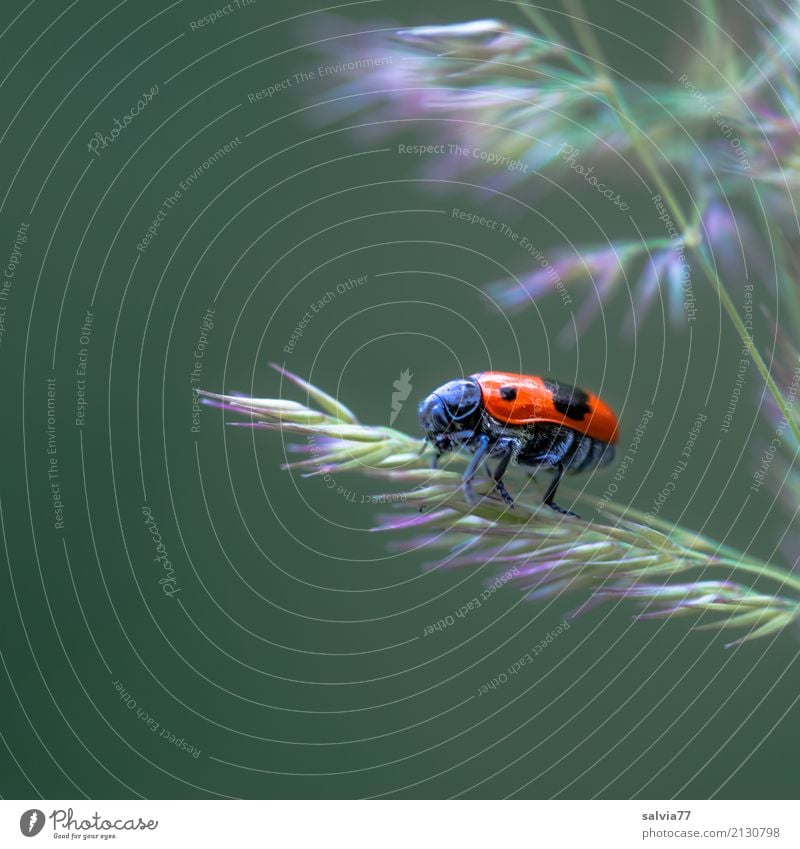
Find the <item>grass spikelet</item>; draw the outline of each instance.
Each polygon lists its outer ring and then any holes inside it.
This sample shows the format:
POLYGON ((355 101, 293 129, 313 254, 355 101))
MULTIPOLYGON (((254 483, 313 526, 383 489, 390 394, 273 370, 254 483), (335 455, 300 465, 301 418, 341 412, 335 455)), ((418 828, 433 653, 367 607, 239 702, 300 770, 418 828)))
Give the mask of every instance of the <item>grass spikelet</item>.
MULTIPOLYGON (((354 472, 406 488, 402 493, 374 493, 374 502, 400 501, 415 512, 399 512, 373 529, 382 533, 424 527, 423 546, 447 551, 437 565, 447 567, 494 563, 513 563, 515 572, 508 582, 525 592, 528 599, 537 601, 581 590, 590 597, 576 612, 584 612, 602 602, 634 601, 644 607, 636 618, 641 620, 725 612, 726 618, 697 624, 697 630, 743 628, 750 629, 730 646, 776 633, 800 618, 800 600, 758 591, 727 578, 739 571, 781 584, 781 589, 800 592, 800 577, 716 543, 689 530, 660 523, 655 528, 622 515, 640 517, 636 511, 608 505, 607 511, 618 516, 613 523, 588 521, 560 514, 539 503, 534 506, 519 499, 512 510, 494 493, 492 481, 476 481, 475 490, 482 497, 476 506, 464 500, 460 474, 451 468, 430 469, 431 456, 423 441, 388 427, 362 424, 340 401, 300 378, 279 368, 280 372, 318 404, 322 410, 286 399, 259 399, 200 392, 216 406, 250 419, 249 424, 271 431, 300 433, 309 437, 311 445, 293 447, 311 455, 283 467, 307 475, 354 472), (663 583, 653 581, 696 570, 704 574, 708 569, 725 570, 727 579, 663 583)), ((461 464, 465 458, 455 455, 450 465, 461 464)))

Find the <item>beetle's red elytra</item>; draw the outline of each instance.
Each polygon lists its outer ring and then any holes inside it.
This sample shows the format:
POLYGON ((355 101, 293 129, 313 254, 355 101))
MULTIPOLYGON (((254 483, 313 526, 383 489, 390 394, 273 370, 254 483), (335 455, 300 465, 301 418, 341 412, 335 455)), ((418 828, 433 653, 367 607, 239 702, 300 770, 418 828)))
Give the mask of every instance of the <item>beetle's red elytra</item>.
POLYGON ((526 425, 541 422, 563 425, 594 439, 613 444, 617 441, 617 418, 609 406, 595 395, 574 387, 548 380, 537 376, 492 371, 472 375, 481 388, 485 408, 487 413, 499 422, 514 425, 526 425))
POLYGON ((567 471, 576 472, 608 464, 612 460, 618 436, 618 420, 612 409, 596 395, 572 386, 537 376, 495 371, 486 371, 448 382, 429 395, 419 405, 419 418, 421 426, 435 450, 434 466, 444 453, 463 447, 475 453, 463 479, 464 492, 470 502, 477 500, 471 483, 482 463, 492 457, 498 461, 492 476, 498 493, 511 506, 513 502, 501 479, 510 463, 551 469, 555 472, 543 498, 543 502, 558 512, 576 515, 558 506, 553 500, 562 475, 567 471))

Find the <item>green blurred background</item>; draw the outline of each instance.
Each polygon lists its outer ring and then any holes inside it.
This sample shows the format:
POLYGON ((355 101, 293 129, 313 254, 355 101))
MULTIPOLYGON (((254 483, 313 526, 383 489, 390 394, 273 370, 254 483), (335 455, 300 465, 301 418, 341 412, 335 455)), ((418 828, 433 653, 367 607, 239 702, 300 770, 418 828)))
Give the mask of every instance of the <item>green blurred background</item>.
MULTIPOLYGON (((632 340, 618 332, 631 306, 624 295, 612 300, 574 346, 557 341, 571 313, 555 295, 516 315, 491 308, 481 286, 531 266, 523 251, 499 234, 452 219, 453 207, 490 215, 552 250, 562 227, 576 245, 603 238, 569 198, 522 184, 512 192, 542 215, 472 185, 430 185, 395 144, 435 141, 436 129, 410 126, 391 140, 347 128, 365 117, 327 123, 311 105, 330 96, 330 85, 312 80, 251 104, 246 95, 321 64, 314 4, 256 1, 195 32, 189 23, 215 10, 205 2, 51 3, 7 4, 3 59, 3 256, 10 255, 20 221, 30 225, 7 311, 0 361, 4 386, 2 508, 5 548, 0 580, 1 793, 5 797, 428 797, 619 798, 792 797, 797 795, 797 634, 726 650, 719 634, 688 632, 687 620, 633 624, 629 606, 597 610, 578 620, 508 684, 479 698, 475 693, 553 630, 580 598, 530 605, 510 586, 446 630, 423 637, 426 628, 469 602, 495 573, 491 563, 472 571, 425 571, 434 553, 394 551, 395 538, 369 530, 390 508, 364 503, 380 485, 353 474, 327 482, 280 472, 287 445, 278 437, 225 426, 222 412, 204 408, 194 432, 191 386, 272 396, 281 390, 274 360, 340 397, 366 422, 388 424, 394 380, 407 368, 414 388, 395 425, 413 434, 419 397, 454 376, 491 367, 547 374, 599 391, 621 413, 623 446, 647 409, 655 414, 616 498, 646 511, 669 476, 699 411, 708 415, 694 457, 661 515, 765 558, 772 557, 788 522, 766 491, 747 497, 758 450, 770 430, 755 419, 760 388, 752 368, 730 434, 719 429, 736 378, 739 344, 707 291, 697 284, 698 319, 690 332, 668 326, 658 306, 632 340), (242 143, 204 172, 168 211, 144 253, 136 249, 165 200, 212 153, 238 136, 242 143), (56 379, 54 438, 65 527, 55 528, 48 449, 47 378, 56 379), (337 296, 314 317, 289 355, 283 349, 308 306, 340 282, 365 275, 366 283, 337 296), (159 93, 97 157, 86 147, 155 84, 159 93), (151 509, 174 570, 176 594, 166 597, 142 507, 151 509), (75 426, 79 351, 86 348, 86 425, 75 426), (190 379, 207 308, 215 309, 197 384, 190 379), (87 310, 95 314, 89 342, 80 340, 87 310)), ((648 54, 673 58, 677 32, 690 38, 693 23, 684 8, 649 1, 633 8, 605 1, 586 4, 618 68, 644 82, 664 77, 648 54)), ((492 16, 524 23, 511 3, 386 1, 344 7, 352 28, 375 21, 412 25, 492 16)), ((605 202, 575 188, 612 237, 626 235, 605 202)), ((611 477, 603 472, 585 481, 587 516, 611 477)), ((573 286, 573 310, 591 289, 573 286)))

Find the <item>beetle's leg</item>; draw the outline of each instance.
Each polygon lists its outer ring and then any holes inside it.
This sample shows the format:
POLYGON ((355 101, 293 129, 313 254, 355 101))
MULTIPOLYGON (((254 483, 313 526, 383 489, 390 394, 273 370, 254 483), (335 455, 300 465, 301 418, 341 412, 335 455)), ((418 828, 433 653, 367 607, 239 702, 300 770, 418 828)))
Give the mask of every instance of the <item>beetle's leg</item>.
POLYGON ((563 462, 554 463, 555 475, 548 486, 542 502, 552 509, 562 514, 571 516, 578 517, 575 513, 567 510, 561 507, 554 502, 554 498, 564 470, 563 462))
POLYGON ((447 434, 449 439, 447 448, 438 448, 434 442, 435 454, 430 468, 434 470, 437 468, 438 461, 446 454, 472 442, 475 435, 474 431, 469 428, 464 430, 456 431, 447 434))
MULTIPOLYGON (((442 455, 437 449, 435 443, 431 442, 435 452, 431 462, 430 469, 434 471, 437 467, 438 461, 442 455)), ((419 507, 419 513, 425 513, 426 507, 424 504, 419 507)), ((429 441, 426 437, 423 441, 423 452, 425 447, 425 443, 429 441)))
POLYGON ((472 481, 480 465, 486 457, 489 452, 489 438, 485 434, 477 438, 477 448, 473 457, 462 478, 462 489, 465 497, 468 503, 473 504, 477 503, 477 497, 472 486, 472 481))
POLYGON ((512 456, 512 451, 509 447, 501 457, 493 475, 496 490, 506 504, 513 508, 514 502, 503 482, 502 479, 506 471, 512 456))
POLYGON ((512 508, 514 507, 514 500, 506 488, 502 480, 495 480, 495 487, 498 493, 507 505, 512 508))

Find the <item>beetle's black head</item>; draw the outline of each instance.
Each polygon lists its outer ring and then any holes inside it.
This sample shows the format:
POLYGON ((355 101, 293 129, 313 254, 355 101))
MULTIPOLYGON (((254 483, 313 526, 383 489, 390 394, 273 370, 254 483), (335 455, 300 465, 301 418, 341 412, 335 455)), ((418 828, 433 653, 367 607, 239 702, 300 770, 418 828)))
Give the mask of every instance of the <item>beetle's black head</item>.
POLYGON ((453 435, 473 432, 480 422, 482 407, 482 397, 480 387, 474 379, 458 379, 449 382, 438 388, 419 404, 419 422, 428 439, 441 450, 447 450, 451 445, 453 435))

